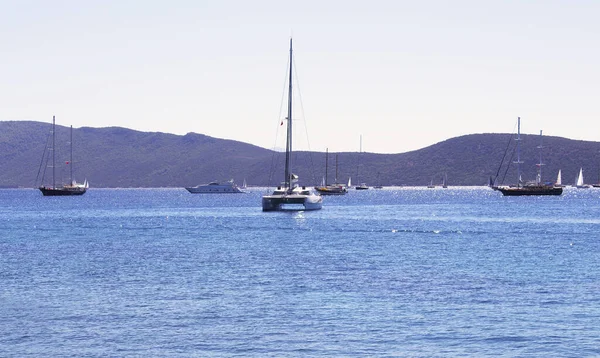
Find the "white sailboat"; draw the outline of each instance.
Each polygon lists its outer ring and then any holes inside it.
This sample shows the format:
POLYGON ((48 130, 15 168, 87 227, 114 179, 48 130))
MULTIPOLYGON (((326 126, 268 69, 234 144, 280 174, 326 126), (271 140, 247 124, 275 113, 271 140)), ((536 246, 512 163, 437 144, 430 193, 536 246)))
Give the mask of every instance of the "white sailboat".
POLYGON ((557 178, 555 184, 556 187, 564 187, 564 185, 562 185, 562 183, 561 170, 559 169, 557 176, 557 178))
MULTIPOLYGON (((360 167, 360 159, 362 155, 362 134, 360 137, 360 147, 358 160, 357 167, 357 178, 358 176, 358 175, 360 167)), ((366 184, 365 182, 361 183, 354 188, 357 190, 368 190, 369 188, 366 184)))
POLYGON ((586 184, 584 184, 583 171, 581 167, 576 182, 575 187, 581 189, 590 188, 590 185, 586 184))
POLYGON ((292 103, 293 93, 292 80, 293 72, 292 68, 293 60, 292 40, 290 38, 289 61, 288 98, 287 125, 286 148, 286 154, 284 178, 284 182, 270 195, 266 195, 262 197, 262 211, 299 210, 318 210, 322 208, 322 197, 315 194, 306 187, 297 186, 298 176, 292 173, 292 154, 293 150, 292 145, 292 103))

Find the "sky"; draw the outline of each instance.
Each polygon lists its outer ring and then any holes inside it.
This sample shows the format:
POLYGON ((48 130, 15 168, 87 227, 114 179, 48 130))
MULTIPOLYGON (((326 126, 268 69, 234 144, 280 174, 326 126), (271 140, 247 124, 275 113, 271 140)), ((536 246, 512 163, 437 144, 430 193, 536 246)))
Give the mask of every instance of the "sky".
POLYGON ((600 45, 600 1, 571 0, 441 1, 353 1, 234 1, 172 0, 0 1, 0 42, 2 57, 0 69, 0 120, 51 121, 54 114, 59 124, 76 128, 119 126, 141 131, 181 134, 193 132, 272 148, 282 146, 280 124, 285 115, 284 98, 290 36, 294 38, 295 94, 294 107, 295 149, 337 152, 361 150, 375 153, 401 153, 419 149, 456 136, 477 133, 509 133, 514 130, 517 117, 521 117, 523 132, 600 142, 600 45))

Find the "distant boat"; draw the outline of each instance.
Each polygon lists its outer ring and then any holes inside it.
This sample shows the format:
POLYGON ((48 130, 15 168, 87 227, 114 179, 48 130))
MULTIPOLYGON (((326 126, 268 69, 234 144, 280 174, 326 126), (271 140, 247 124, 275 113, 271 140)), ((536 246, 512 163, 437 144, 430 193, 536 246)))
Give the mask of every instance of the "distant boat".
POLYGON ((230 194, 235 193, 243 193, 243 191, 236 185, 233 180, 231 180, 224 183, 213 182, 206 184, 198 185, 194 187, 186 187, 185 189, 189 192, 193 194, 221 194, 226 193, 230 194))
MULTIPOLYGON (((383 186, 380 184, 377 185, 372 188, 377 189, 383 189, 383 186)), ((378 180, 379 184, 381 182, 380 177, 380 172, 378 172, 377 175, 378 180)))
POLYGON ((322 208, 322 204, 323 198, 304 187, 297 186, 298 176, 292 173, 292 162, 291 164, 293 150, 292 145, 292 103, 293 96, 292 77, 293 73, 292 68, 293 60, 292 39, 290 39, 289 60, 288 99, 287 124, 286 147, 286 155, 284 177, 285 181, 270 195, 266 195, 262 197, 262 211, 277 211, 291 209, 318 210, 322 208))
POLYGON ((564 185, 562 183, 561 170, 559 169, 557 176, 556 182, 555 182, 554 186, 559 187, 564 187, 564 185))
MULTIPOLYGON (((360 145, 358 161, 357 166, 357 178, 359 177, 360 161, 362 154, 362 134, 360 137, 360 145)), ((370 188, 364 182, 354 188, 357 190, 366 190, 370 188)))
POLYGON ((550 183, 543 183, 541 179, 542 169, 543 164, 541 151, 542 131, 540 131, 540 146, 538 147, 540 150, 537 176, 534 182, 522 183, 520 164, 522 163, 520 159, 520 116, 518 122, 517 147, 517 161, 515 162, 517 165, 517 184, 510 186, 501 186, 493 187, 494 189, 499 191, 506 196, 529 196, 552 195, 562 195, 563 188, 550 183))
POLYGON ((42 177, 42 185, 38 188, 44 196, 77 196, 85 194, 89 186, 89 184, 86 179, 83 184, 76 182, 73 178, 73 144, 72 125, 70 129, 70 159, 65 163, 69 165, 70 179, 69 183, 58 185, 56 183, 56 143, 55 116, 53 116, 51 131, 52 137, 52 144, 51 148, 52 156, 52 185, 46 185, 44 183, 45 172, 48 165, 49 158, 45 152, 42 161, 42 166, 46 161, 42 177))
POLYGON ((346 195, 347 191, 346 187, 342 184, 337 183, 337 172, 338 167, 337 154, 336 155, 336 177, 335 181, 336 183, 332 184, 328 184, 328 149, 326 149, 325 172, 324 182, 320 186, 316 186, 315 189, 319 194, 324 195, 346 195))
POLYGON ((246 180, 244 177, 243 183, 241 188, 243 189, 247 189, 247 185, 246 180))
POLYGON ((433 182, 433 180, 432 178, 429 185, 427 185, 427 188, 435 188, 435 186, 433 182))
MULTIPOLYGON (((447 188, 447 175, 445 172, 442 176, 441 180, 441 184, 439 186, 443 188, 447 188)), ((428 186, 427 184, 427 188, 435 188, 438 186, 434 184, 434 182, 433 177, 428 186)))
POLYGON ((590 185, 586 184, 584 184, 583 171, 582 167, 581 169, 580 167, 580 171, 576 180, 575 187, 581 189, 586 189, 591 187, 590 185))

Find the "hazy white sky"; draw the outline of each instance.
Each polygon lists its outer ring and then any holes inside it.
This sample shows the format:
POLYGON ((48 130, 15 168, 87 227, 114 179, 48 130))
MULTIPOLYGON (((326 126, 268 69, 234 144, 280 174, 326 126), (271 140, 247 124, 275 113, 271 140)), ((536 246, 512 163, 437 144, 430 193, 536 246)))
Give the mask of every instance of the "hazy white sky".
MULTIPOLYGON (((358 151, 360 134, 367 152, 397 153, 418 149, 458 135, 512 131, 517 115, 522 117, 522 131, 578 139, 600 141, 600 45, 600 1, 477 1, 322 1, 176 1, 129 0, 79 1, 21 1, 1 1, 0 24, 1 63, 0 70, 0 120, 33 120, 50 122, 54 114, 59 124, 96 127, 119 126, 140 130, 182 134, 193 132, 251 143, 267 148, 274 147, 286 72, 289 36, 293 36, 305 127, 298 131, 304 137, 307 128, 311 150, 358 151)), ((306 150, 306 140, 295 142, 306 150)))

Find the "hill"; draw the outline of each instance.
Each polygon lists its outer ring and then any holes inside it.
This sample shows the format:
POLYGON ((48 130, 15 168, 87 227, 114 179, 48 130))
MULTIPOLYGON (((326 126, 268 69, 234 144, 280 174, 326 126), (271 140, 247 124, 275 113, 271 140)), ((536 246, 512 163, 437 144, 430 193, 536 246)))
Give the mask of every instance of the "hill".
MULTIPOLYGON (((86 177, 93 187, 180 187, 233 178, 239 184, 245 179, 251 185, 274 185, 282 180, 283 154, 238 141, 219 139, 196 133, 181 135, 150 132, 141 132, 119 127, 99 128, 73 128, 75 178, 81 181, 86 177)), ((338 155, 339 181, 346 182, 351 175, 353 183, 364 182, 370 185, 427 185, 431 180, 440 183, 443 173, 447 173, 449 185, 482 185, 497 173, 504 154, 508 153, 504 163, 511 162, 514 141, 507 147, 513 134, 472 134, 454 138, 411 152, 396 154, 387 154, 344 152, 338 155)), ((38 170, 51 125, 47 123, 24 121, 0 121, 0 187, 35 187, 38 170)), ((558 170, 562 169, 563 181, 574 181, 579 168, 583 166, 587 182, 598 182, 600 144, 596 142, 572 140, 559 137, 544 137, 543 160, 544 179, 553 181, 558 170)), ((301 184, 314 185, 324 176, 325 154, 314 152, 296 152, 293 159, 296 173, 300 176, 301 184)), ((539 158, 539 135, 522 135, 523 179, 534 179, 539 158)), ((68 149, 57 150, 57 173, 67 180, 68 149)), ((69 127, 57 126, 56 143, 68 143, 69 127)), ((500 178, 506 175, 505 183, 515 183, 516 173, 513 165, 508 171, 500 170, 500 178)), ((330 153, 330 182, 335 174, 334 154, 330 153)))

